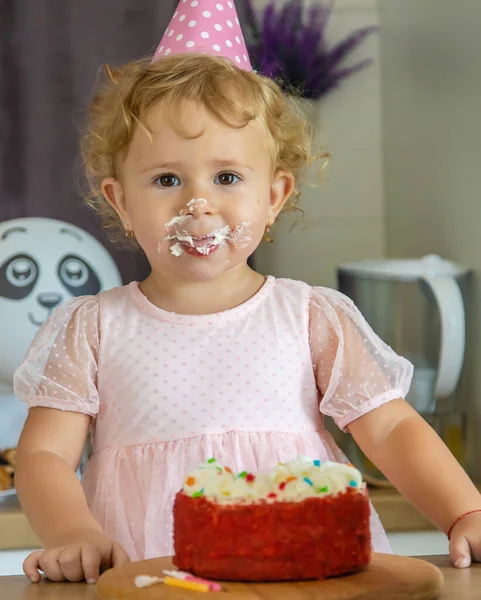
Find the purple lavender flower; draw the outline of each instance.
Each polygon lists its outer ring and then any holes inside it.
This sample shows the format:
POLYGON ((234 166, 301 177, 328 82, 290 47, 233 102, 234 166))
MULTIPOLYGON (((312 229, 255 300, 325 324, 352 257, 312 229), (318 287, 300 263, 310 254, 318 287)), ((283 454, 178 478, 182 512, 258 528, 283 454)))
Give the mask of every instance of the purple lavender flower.
POLYGON ((341 66, 344 59, 368 36, 379 29, 375 27, 366 27, 353 32, 340 42, 329 47, 326 40, 326 30, 333 2, 313 5, 306 9, 304 0, 289 0, 276 10, 277 0, 271 0, 259 16, 255 11, 252 0, 245 0, 247 11, 247 32, 248 47, 253 65, 260 73, 277 80, 286 92, 293 93, 309 99, 318 99, 333 89, 338 87, 342 80, 372 63, 372 59, 367 59, 348 66, 341 66))

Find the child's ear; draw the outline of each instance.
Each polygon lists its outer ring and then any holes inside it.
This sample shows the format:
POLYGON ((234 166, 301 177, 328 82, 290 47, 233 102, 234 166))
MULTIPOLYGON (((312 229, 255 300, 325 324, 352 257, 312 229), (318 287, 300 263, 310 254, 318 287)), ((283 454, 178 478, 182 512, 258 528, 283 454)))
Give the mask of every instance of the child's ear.
POLYGON ((274 175, 271 185, 270 192, 270 204, 269 217, 271 222, 273 223, 289 198, 293 193, 295 186, 295 178, 291 172, 282 170, 278 170, 274 175))
POLYGON ((101 186, 103 194, 108 203, 112 206, 119 216, 123 224, 126 229, 131 229, 131 224, 130 217, 127 210, 125 200, 125 195, 121 183, 117 180, 111 177, 103 179, 101 186))

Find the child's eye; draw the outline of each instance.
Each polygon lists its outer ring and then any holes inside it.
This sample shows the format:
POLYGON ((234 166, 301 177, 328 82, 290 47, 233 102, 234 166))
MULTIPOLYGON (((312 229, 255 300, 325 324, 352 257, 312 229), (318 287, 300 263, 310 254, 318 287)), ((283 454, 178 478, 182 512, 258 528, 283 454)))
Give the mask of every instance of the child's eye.
POLYGON ((231 172, 225 172, 218 175, 215 180, 215 183, 220 185, 227 186, 232 185, 240 181, 240 177, 237 175, 231 172))
POLYGON ((174 175, 170 174, 166 174, 158 177, 155 179, 154 183, 158 183, 161 187, 167 187, 165 188, 175 187, 179 185, 180 185, 180 180, 174 175))

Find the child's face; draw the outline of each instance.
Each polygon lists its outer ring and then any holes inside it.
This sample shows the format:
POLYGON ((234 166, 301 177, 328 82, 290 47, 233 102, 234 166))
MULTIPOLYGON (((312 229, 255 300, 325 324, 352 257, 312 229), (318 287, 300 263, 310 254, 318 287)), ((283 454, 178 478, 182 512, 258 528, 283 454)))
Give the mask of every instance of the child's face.
POLYGON ((292 190, 294 183, 292 175, 285 172, 274 173, 266 141, 266 134, 255 120, 239 130, 224 124, 209 114, 204 107, 191 102, 185 102, 179 111, 167 113, 161 103, 152 109, 146 123, 152 138, 140 127, 136 129, 118 180, 106 179, 103 185, 104 193, 119 214, 125 227, 132 230, 151 263, 154 272, 202 280, 215 277, 230 269, 245 266, 248 257, 260 243, 268 221, 274 221, 292 190), (169 125, 175 117, 182 125, 178 131, 169 125))

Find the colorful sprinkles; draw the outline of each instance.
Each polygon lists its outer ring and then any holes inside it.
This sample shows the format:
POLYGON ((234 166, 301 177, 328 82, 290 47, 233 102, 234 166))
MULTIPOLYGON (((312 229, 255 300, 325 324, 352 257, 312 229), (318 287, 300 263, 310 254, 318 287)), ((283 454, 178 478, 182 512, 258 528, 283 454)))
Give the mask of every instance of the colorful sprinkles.
MULTIPOLYGON (((267 481, 267 486, 274 485, 274 489, 265 489, 260 493, 260 497, 272 499, 283 498, 283 492, 289 483, 296 481, 302 481, 314 490, 315 494, 322 494, 335 493, 335 486, 326 485, 318 487, 322 480, 317 482, 317 472, 311 467, 323 468, 323 463, 318 459, 310 459, 307 463, 295 464, 296 474, 287 477, 284 471, 274 472, 276 479, 267 481)), ((262 478, 257 478, 255 474, 245 471, 236 474, 228 467, 222 467, 214 456, 206 461, 219 476, 227 474, 232 477, 218 479, 220 485, 217 493, 225 497, 232 497, 233 493, 230 488, 236 478, 243 479, 249 484, 257 483, 252 488, 258 496, 266 483, 262 478), (258 491, 257 484, 260 480, 260 487, 258 491)), ((205 488, 198 490, 202 482, 202 478, 190 475, 186 477, 184 485, 191 489, 187 492, 193 498, 202 498, 205 494, 205 488)), ((343 480, 343 485, 361 490, 363 489, 363 484, 353 479, 343 480)), ((305 486, 289 490, 293 494, 302 496, 311 494, 305 486)), ((346 465, 355 469, 351 462, 346 465)), ((204 469, 205 463, 198 468, 204 469)), ((237 494, 242 488, 235 489, 237 494)), ((284 466, 280 462, 278 466, 284 466)), ((292 495, 287 493, 287 497, 292 495)))

